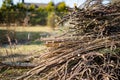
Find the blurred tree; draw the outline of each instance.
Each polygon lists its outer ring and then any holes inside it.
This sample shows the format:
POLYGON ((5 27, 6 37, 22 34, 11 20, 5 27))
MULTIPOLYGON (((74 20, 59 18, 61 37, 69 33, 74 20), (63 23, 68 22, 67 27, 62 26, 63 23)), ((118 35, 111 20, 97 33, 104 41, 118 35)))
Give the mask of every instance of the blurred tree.
MULTIPOLYGON (((49 17, 56 15, 60 17, 61 17, 65 14, 63 13, 66 13, 66 4, 64 2, 60 2, 59 4, 55 6, 55 5, 52 1, 48 3, 49 4, 45 7, 40 6, 39 8, 35 8, 37 7, 33 4, 32 4, 29 6, 28 6, 24 4, 24 0, 21 1, 23 2, 19 2, 19 3, 15 5, 14 3, 13 5, 13 0, 4 0, 4 1, 1 8, 0 9, 0 21, 5 23, 9 22, 13 21, 12 22, 16 21, 18 25, 22 24, 23 21, 25 17, 30 10, 30 14, 32 14, 28 16, 30 16, 30 23, 33 25, 39 25, 37 24, 42 25, 46 25, 50 20, 49 17), (49 21, 47 21, 48 19, 49 21)), ((54 23, 54 19, 53 21, 54 18, 52 18, 52 23, 54 23)))
POLYGON ((2 5, 1 10, 10 10, 10 9, 13 5, 13 0, 4 0, 2 5))
POLYGON ((6 23, 6 25, 10 25, 12 22, 12 24, 16 22, 16 21, 20 23, 22 23, 22 21, 24 17, 26 14, 26 9, 27 9, 23 3, 19 3, 16 5, 13 4, 13 0, 4 0, 1 8, 0 9, 1 13, 1 17, 0 15, 2 22, 2 23, 6 23), (22 11, 22 12, 21 13, 21 11, 22 11))
POLYGON ((47 11, 49 12, 53 12, 55 8, 54 5, 55 4, 51 1, 52 2, 49 2, 46 8, 47 11))
POLYGON ((22 11, 20 10, 25 11, 27 10, 27 7, 22 3, 18 3, 16 6, 17 10, 22 11))
POLYGON ((56 16, 55 12, 51 12, 48 16, 47 21, 48 26, 49 26, 54 30, 56 26, 56 21, 55 23, 56 17, 56 16))
POLYGON ((10 22, 14 20, 9 17, 10 13, 10 12, 14 12, 14 7, 13 9, 14 3, 13 5, 13 0, 4 0, 1 8, 1 17, 3 21, 1 21, 8 24, 6 25, 10 25, 10 22))
POLYGON ((47 24, 47 20, 48 12, 47 12, 45 7, 39 6, 40 7, 31 12, 31 14, 30 21, 31 25, 46 25, 47 24))
POLYGON ((40 6, 37 10, 37 11, 41 12, 45 11, 45 8, 44 8, 40 6))
POLYGON ((32 3, 29 7, 30 12, 31 11, 34 11, 35 9, 35 5, 33 4, 32 3))
POLYGON ((66 11, 66 6, 65 2, 60 2, 57 6, 57 11, 62 12, 66 12, 67 10, 66 11))

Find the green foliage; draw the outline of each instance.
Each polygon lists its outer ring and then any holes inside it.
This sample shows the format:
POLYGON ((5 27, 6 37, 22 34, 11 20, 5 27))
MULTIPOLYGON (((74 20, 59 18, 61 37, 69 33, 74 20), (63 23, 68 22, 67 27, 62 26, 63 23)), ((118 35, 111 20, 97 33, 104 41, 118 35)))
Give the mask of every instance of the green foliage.
POLYGON ((7 10, 7 8, 6 4, 2 3, 4 4, 2 5, 1 10, 7 10))
MULTIPOLYGON (((66 4, 63 2, 60 3, 56 6, 52 1, 48 3, 49 4, 45 7, 40 6, 39 8, 36 8, 34 4, 32 4, 29 6, 28 6, 23 3, 19 3, 15 5, 15 3, 14 5, 12 1, 14 0, 4 0, 4 1, 1 8, 0 9, 0 24, 4 23, 8 24, 9 21, 9 25, 11 23, 15 23, 15 21, 16 21, 18 25, 23 24, 23 21, 25 17, 27 14, 27 12, 30 12, 31 13, 30 18, 30 22, 28 22, 32 25, 44 25, 48 24, 49 21, 46 21, 50 19, 48 18, 51 17, 52 14, 54 16, 54 14, 60 17, 62 17, 65 13, 66 15, 67 10, 66 12, 66 4)), ((51 18, 53 20, 52 23, 54 23, 54 19, 53 21, 54 18, 55 17, 51 18)))
POLYGON ((31 11, 34 11, 35 9, 35 5, 33 4, 32 3, 29 7, 30 12, 31 11))
POLYGON ((53 2, 49 2, 46 8, 46 11, 49 12, 53 12, 55 8, 54 5, 54 3, 53 2))
POLYGON ((67 10, 66 11, 66 6, 65 2, 62 2, 58 4, 57 7, 57 11, 62 12, 66 12, 67 10))
POLYGON ((26 7, 23 3, 19 3, 16 5, 14 5, 12 1, 14 0, 4 0, 4 1, 0 10, 0 24, 5 23, 7 24, 5 25, 10 25, 12 23, 19 22, 17 23, 21 24, 23 19, 24 19, 26 12, 27 8, 26 7))
POLYGON ((6 5, 8 7, 13 5, 13 0, 4 0, 3 5, 6 5))
POLYGON ((40 6, 37 10, 39 12, 44 12, 45 10, 46 9, 40 6))
POLYGON ((54 6, 54 4, 51 0, 48 4, 48 5, 53 6, 54 6))
POLYGON ((35 11, 37 12, 32 12, 32 14, 30 20, 31 25, 37 25, 35 24, 42 25, 46 25, 47 23, 47 12, 45 11, 35 11))
POLYGON ((19 3, 16 5, 16 9, 19 11, 26 11, 27 9, 27 8, 23 3, 19 3))
POLYGON ((112 50, 109 48, 102 49, 98 52, 105 54, 109 53, 114 54, 119 54, 120 52, 120 48, 119 47, 112 50))
POLYGON ((11 0, 4 0, 3 4, 2 5, 1 10, 10 10, 11 8, 12 5, 13 7, 13 1, 11 0))

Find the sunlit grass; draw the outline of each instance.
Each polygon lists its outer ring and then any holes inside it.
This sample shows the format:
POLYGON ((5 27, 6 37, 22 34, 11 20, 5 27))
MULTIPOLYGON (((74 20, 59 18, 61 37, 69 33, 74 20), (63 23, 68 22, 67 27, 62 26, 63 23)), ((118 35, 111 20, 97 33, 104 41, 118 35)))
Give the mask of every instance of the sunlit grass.
MULTIPOLYGON (((48 26, 29 26, 25 27, 21 26, 16 26, 18 27, 9 27, 10 30, 15 30, 17 32, 49 32, 54 31, 48 26)), ((6 30, 8 28, 4 27, 0 27, 1 30, 6 30)))

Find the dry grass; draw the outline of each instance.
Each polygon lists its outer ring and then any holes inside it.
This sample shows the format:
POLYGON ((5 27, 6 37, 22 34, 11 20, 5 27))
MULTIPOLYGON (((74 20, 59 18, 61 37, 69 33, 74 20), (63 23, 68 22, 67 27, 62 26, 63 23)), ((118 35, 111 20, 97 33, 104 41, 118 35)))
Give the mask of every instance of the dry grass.
MULTIPOLYGON (((26 41, 28 39, 28 35, 30 35, 30 38, 32 41, 42 37, 45 37, 53 33, 54 31, 48 26, 29 26, 27 27, 19 26, 17 27, 9 27, 9 30, 15 30, 16 34, 16 39, 21 42, 22 41, 26 41)), ((0 27, 0 30, 5 30, 8 28, 4 27, 0 27)))
MULTIPOLYGON (((44 53, 44 49, 46 49, 46 46, 43 45, 41 41, 37 40, 39 38, 42 36, 43 37, 47 37, 42 34, 52 34, 54 33, 56 36, 56 30, 55 33, 54 32, 50 27, 44 26, 33 26, 29 27, 11 27, 8 29, 13 30, 17 31, 16 32, 16 37, 18 41, 18 43, 19 43, 19 39, 20 40, 24 42, 24 40, 26 40, 29 33, 31 34, 31 39, 30 41, 26 43, 22 43, 16 45, 14 46, 15 45, 10 46, 8 45, 4 45, 0 46, 0 61, 5 62, 20 62, 26 60, 26 58, 33 56, 32 57, 42 54, 40 53, 44 53)), ((12 80, 16 77, 20 75, 24 72, 26 71, 23 69, 16 69, 18 70, 13 69, 7 70, 7 68, 4 72, 4 70, 1 70, 0 74, 0 78, 3 80, 8 80, 8 79, 12 80), (6 78, 3 77, 7 76, 6 77, 6 78), (10 76, 8 75, 11 74, 10 76)), ((38 58, 33 59, 35 60, 30 60, 30 62, 34 63, 38 63, 39 60, 37 60, 38 58)), ((6 30, 6 27, 0 27, 0 30, 6 30)), ((32 59, 31 57, 30 59, 32 59)))
MULTIPOLYGON (((23 31, 28 32, 41 32, 39 31, 44 32, 52 32, 52 29, 50 27, 46 26, 29 26, 27 27, 20 26, 16 27, 11 27, 8 29, 12 30, 16 30, 18 32, 25 32, 23 31)), ((1 30, 6 30, 6 27, 0 27, 1 30)))
MULTIPOLYGON (((11 27, 8 29, 13 30, 15 29, 16 33, 16 37, 18 41, 18 44, 20 42, 19 41, 23 41, 23 43, 21 43, 16 45, 12 45, 11 47, 8 45, 2 45, 0 48, 0 58, 3 60, 1 61, 5 60, 9 61, 9 56, 12 55, 12 58, 16 58, 13 56, 20 55, 28 55, 25 57, 30 56, 31 56, 35 54, 39 54, 41 50, 45 48, 44 44, 43 46, 42 43, 42 42, 38 40, 37 42, 36 39, 40 38, 42 34, 46 33, 46 35, 51 33, 52 31, 53 33, 52 29, 48 28, 50 27, 44 26, 33 26, 31 27, 11 27), (27 41, 27 38, 29 32, 31 35, 31 41, 30 41, 26 43, 26 42, 24 44, 24 39, 26 41, 27 41), (31 53, 36 50, 37 50, 38 50, 38 53, 31 53)), ((0 27, 0 30, 6 30, 6 27, 0 27)))

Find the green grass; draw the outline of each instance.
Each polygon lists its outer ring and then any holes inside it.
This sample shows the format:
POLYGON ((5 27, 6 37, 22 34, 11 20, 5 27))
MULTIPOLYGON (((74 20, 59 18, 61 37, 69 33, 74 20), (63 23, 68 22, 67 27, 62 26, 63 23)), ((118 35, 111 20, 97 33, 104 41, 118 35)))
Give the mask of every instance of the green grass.
POLYGON ((112 50, 109 48, 100 49, 99 52, 104 54, 108 53, 115 54, 119 54, 120 52, 120 47, 118 47, 112 50))

